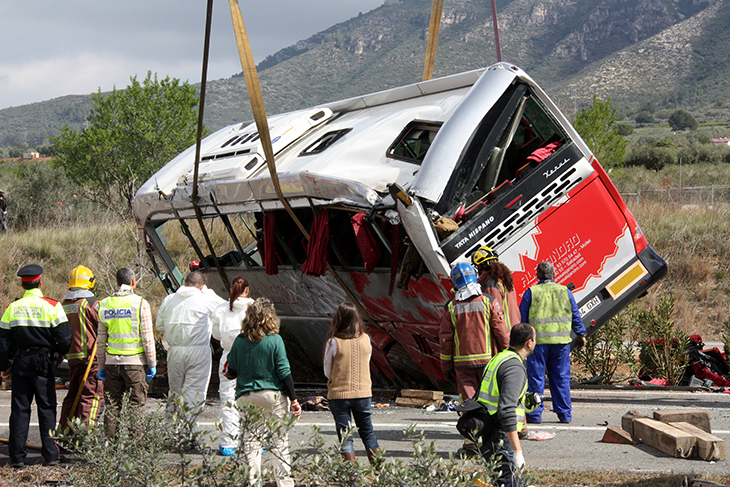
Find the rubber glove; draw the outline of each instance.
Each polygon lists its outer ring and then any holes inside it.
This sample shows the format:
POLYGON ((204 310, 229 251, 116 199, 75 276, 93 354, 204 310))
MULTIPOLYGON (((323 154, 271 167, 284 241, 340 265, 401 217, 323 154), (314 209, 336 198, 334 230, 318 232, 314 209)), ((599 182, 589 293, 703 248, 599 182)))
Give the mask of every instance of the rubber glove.
POLYGON ((146 382, 149 382, 155 377, 156 373, 156 367, 147 367, 147 371, 145 379, 146 379, 146 382))
POLYGON ((515 465, 518 469, 523 467, 525 465, 525 461, 524 456, 522 451, 521 450, 519 451, 515 451, 514 454, 514 461, 515 465))
POLYGON ((105 369, 99 369, 97 373, 98 378, 103 381, 106 379, 106 374, 105 369))

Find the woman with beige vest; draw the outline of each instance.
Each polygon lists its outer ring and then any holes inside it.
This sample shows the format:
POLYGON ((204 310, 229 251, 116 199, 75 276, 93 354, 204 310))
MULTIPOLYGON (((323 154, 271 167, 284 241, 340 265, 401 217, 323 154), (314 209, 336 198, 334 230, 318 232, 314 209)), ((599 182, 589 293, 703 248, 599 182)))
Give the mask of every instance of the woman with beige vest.
MULTIPOLYGON (((335 420, 338 438, 342 439, 342 434, 351 427, 353 416, 360 437, 365 447, 369 460, 373 463, 373 454, 380 448, 371 422, 372 410, 372 387, 369 364, 372 350, 369 336, 366 331, 363 322, 354 305, 343 302, 336 310, 332 320, 328 339, 324 352, 324 372, 328 379, 328 394, 329 406, 335 420)), ((356 462, 352 436, 342 446, 342 454, 345 459, 356 462)))

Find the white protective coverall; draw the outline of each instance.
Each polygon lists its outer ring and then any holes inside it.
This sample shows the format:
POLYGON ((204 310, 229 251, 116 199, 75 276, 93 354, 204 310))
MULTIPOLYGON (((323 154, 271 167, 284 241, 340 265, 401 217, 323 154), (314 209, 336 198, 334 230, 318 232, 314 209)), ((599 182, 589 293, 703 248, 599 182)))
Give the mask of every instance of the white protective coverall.
POLYGON ((211 314, 224 300, 211 291, 204 292, 195 287, 182 286, 173 294, 164 299, 159 309, 155 326, 158 330, 163 331, 168 345, 167 360, 169 387, 170 393, 180 393, 190 408, 202 407, 205 403, 212 365, 212 353, 210 343, 212 325, 210 319, 211 314))
POLYGON ((248 307, 254 300, 247 297, 238 297, 233 304, 233 312, 228 303, 221 304, 211 316, 213 337, 220 341, 223 352, 220 360, 219 373, 219 394, 221 403, 220 418, 222 425, 222 431, 220 442, 221 448, 236 448, 240 436, 239 415, 235 405, 236 380, 227 379, 223 372, 227 360, 227 356, 236 338, 241 332, 241 326, 248 307), (229 401, 234 407, 226 406, 229 401))

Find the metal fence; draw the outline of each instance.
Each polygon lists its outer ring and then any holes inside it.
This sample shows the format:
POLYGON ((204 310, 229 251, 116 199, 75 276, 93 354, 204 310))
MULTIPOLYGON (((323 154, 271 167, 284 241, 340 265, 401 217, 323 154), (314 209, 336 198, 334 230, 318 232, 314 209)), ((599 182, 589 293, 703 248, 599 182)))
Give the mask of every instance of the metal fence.
POLYGON ((685 205, 706 205, 711 207, 717 204, 725 204, 730 203, 730 186, 726 185, 711 185, 709 186, 697 186, 675 187, 656 189, 642 189, 632 193, 621 193, 621 195, 627 203, 639 203, 654 202, 685 205))

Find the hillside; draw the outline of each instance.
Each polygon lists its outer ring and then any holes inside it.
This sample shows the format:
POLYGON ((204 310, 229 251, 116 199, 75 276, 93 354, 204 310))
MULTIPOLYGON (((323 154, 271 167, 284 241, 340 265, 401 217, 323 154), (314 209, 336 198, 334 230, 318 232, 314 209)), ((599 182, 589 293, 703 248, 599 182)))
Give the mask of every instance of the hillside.
MULTIPOLYGON (((503 59, 523 67, 564 106, 578 107, 587 104, 594 92, 610 96, 624 114, 635 111, 641 103, 652 102, 660 106, 679 105, 705 114, 705 106, 724 106, 730 89, 725 81, 730 70, 730 52, 716 47, 729 45, 730 0, 502 0, 497 2, 503 59)), ((273 114, 419 81, 422 75, 431 0, 387 0, 381 7, 336 25, 264 59, 258 66, 267 110, 273 114)), ((471 0, 449 0, 445 1, 434 76, 441 76, 489 65, 496 61, 490 3, 471 0)), ((43 144, 65 124, 79 129, 91 104, 88 96, 67 96, 44 102, 0 110, 0 147, 43 144)), ((210 130, 251 118, 243 78, 237 77, 209 82, 206 97, 205 122, 210 130)))

